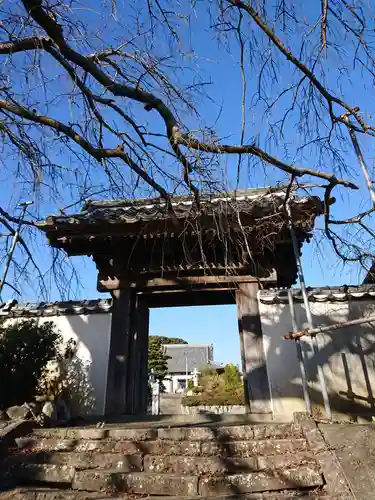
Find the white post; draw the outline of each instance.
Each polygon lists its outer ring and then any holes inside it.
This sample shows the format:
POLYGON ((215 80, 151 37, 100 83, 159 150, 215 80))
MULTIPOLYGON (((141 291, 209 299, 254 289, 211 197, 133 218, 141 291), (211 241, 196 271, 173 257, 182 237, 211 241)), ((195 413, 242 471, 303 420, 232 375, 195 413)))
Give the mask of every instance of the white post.
POLYGON ((198 377, 200 373, 195 366, 193 373, 192 371, 193 381, 194 387, 197 387, 199 383, 198 377))
POLYGON ((158 381, 155 381, 152 385, 152 414, 155 415, 159 415, 160 409, 160 385, 158 381))
POLYGON ((158 415, 160 411, 160 386, 159 382, 156 378, 153 370, 151 370, 150 383, 151 383, 152 395, 152 404, 151 409, 152 415, 158 415))

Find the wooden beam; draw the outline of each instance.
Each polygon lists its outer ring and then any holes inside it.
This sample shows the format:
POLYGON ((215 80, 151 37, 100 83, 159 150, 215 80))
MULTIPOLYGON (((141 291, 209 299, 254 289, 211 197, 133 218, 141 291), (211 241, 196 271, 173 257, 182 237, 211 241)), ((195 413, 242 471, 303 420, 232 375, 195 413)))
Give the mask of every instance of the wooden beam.
POLYGON ((155 288, 145 288, 138 292, 138 294, 146 296, 156 295, 177 294, 205 293, 219 291, 217 292, 226 291, 230 291, 234 293, 236 288, 236 284, 219 284, 215 285, 213 284, 211 285, 199 285, 188 287, 169 287, 163 288, 159 287, 155 288))
POLYGON ((97 290, 100 292, 111 292, 115 290, 120 290, 131 286, 129 280, 121 279, 117 277, 103 277, 99 272, 97 282, 97 290))
MULTIPOLYGON (((137 290, 169 288, 179 290, 190 289, 207 285, 228 285, 235 290, 237 283, 249 283, 256 282, 273 283, 277 281, 276 273, 274 272, 268 277, 259 278, 249 275, 203 275, 204 269, 202 275, 186 276, 179 276, 166 278, 142 279, 131 282, 131 287, 136 288, 137 290)), ((129 278, 113 277, 109 277, 101 276, 99 272, 97 285, 98 291, 104 292, 123 288, 129 286, 129 278)))
POLYGON ((131 292, 130 287, 128 289, 115 291, 112 295, 113 301, 113 305, 111 318, 110 335, 107 375, 105 403, 105 414, 109 415, 125 413, 127 404, 126 400, 127 374, 128 351, 130 322, 131 300, 131 292))
POLYGON ((128 289, 115 291, 112 295, 113 301, 110 344, 108 362, 105 414, 110 415, 126 414, 139 415, 146 413, 148 396, 148 375, 147 371, 148 359, 148 344, 149 310, 144 300, 128 287, 128 289))
POLYGON ((245 399, 248 409, 252 413, 270 413, 270 392, 263 341, 263 337, 260 319, 259 307, 257 294, 259 289, 258 283, 239 283, 236 295, 241 352, 241 357, 244 381, 245 399))
POLYGON ((151 308, 193 306, 216 305, 222 305, 235 304, 235 292, 231 290, 216 289, 211 291, 202 291, 167 293, 144 294, 144 297, 147 301, 147 305, 151 308))
POLYGON ((133 304, 132 317, 129 339, 129 356, 127 368, 127 403, 126 410, 127 414, 140 415, 147 413, 148 393, 148 344, 149 322, 149 310, 145 302, 141 296, 137 296, 133 304))
POLYGON ((189 286, 201 284, 205 285, 208 284, 220 284, 225 283, 234 284, 242 282, 258 282, 258 278, 248 275, 243 276, 241 275, 233 275, 219 276, 207 275, 205 276, 177 277, 173 279, 158 278, 144 281, 141 280, 136 283, 137 288, 153 288, 169 286, 189 286))

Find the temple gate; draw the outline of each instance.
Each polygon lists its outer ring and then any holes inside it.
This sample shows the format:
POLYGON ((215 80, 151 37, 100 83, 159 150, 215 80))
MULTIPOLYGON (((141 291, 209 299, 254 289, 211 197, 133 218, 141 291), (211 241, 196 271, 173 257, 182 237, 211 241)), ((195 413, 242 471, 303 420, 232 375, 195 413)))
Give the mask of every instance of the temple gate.
POLYGON ((290 207, 293 224, 300 247, 309 238, 316 217, 324 212, 322 204, 318 197, 299 197, 275 188, 265 188, 227 194, 223 196, 201 196, 199 208, 192 197, 174 197, 169 204, 160 199, 145 199, 106 201, 87 201, 81 212, 71 215, 50 216, 37 226, 47 234, 51 246, 65 250, 69 256, 83 255, 92 256, 98 270, 98 291, 112 293, 113 307, 106 393, 106 414, 138 414, 146 412, 148 392, 148 343, 149 309, 155 307, 237 304, 242 366, 244 378, 245 399, 248 411, 254 413, 270 413, 269 387, 258 305, 258 292, 260 288, 289 287, 296 281, 296 265, 286 213, 286 203, 290 207))

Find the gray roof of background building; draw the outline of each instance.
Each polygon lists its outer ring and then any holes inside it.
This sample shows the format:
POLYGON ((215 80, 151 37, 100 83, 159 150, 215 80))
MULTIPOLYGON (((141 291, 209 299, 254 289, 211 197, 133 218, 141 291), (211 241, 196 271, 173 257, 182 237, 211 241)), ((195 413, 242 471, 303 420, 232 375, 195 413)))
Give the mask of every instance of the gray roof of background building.
MULTIPOLYGON (((375 300, 375 285, 371 285, 347 286, 308 288, 307 290, 309 302, 343 302, 349 300, 375 300)), ((269 289, 267 290, 262 290, 259 295, 259 300, 265 304, 288 303, 288 289, 269 289)), ((296 302, 303 302, 303 297, 300 289, 292 289, 293 300, 296 302)))
POLYGON ((197 367, 197 370, 201 370, 207 366, 210 361, 211 365, 213 361, 213 349, 212 345, 198 344, 166 344, 165 346, 167 355, 171 357, 168 361, 168 369, 169 373, 185 373, 186 369, 186 360, 187 362, 187 369, 189 373, 197 367))

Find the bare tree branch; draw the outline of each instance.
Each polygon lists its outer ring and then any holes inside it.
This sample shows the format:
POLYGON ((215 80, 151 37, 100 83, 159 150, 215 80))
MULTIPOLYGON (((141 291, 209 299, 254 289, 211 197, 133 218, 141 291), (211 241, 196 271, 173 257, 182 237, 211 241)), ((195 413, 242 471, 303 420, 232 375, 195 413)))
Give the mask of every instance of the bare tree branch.
MULTIPOLYGON (((32 230, 34 221, 63 206, 72 208, 89 193, 116 198, 159 196, 165 200, 172 216, 173 195, 191 192, 199 210, 202 194, 221 194, 229 189, 270 184, 286 189, 286 199, 299 188, 298 181, 303 177, 310 184, 313 178, 324 180, 304 189, 304 193, 322 194, 326 202, 324 233, 339 258, 364 265, 371 258, 374 234, 371 210, 358 177, 360 170, 349 138, 357 133, 366 134, 366 145, 360 146, 364 164, 369 166, 367 184, 371 188, 372 176, 368 154, 375 136, 373 100, 365 96, 375 81, 375 49, 368 5, 362 0, 353 4, 344 0, 320 0, 315 9, 306 9, 307 1, 294 3, 278 0, 273 4, 243 0, 214 0, 208 3, 145 0, 133 5, 130 14, 107 2, 92 16, 99 16, 94 21, 75 8, 75 2, 55 3, 38 0, 5 0, 0 11, 0 146, 5 195, 0 215, 8 224, 18 223, 13 207, 26 195, 36 202, 26 225, 32 230), (352 216, 343 215, 341 197, 354 205, 352 216), (334 193, 338 202, 332 206, 334 193)), ((54 273, 61 291, 71 286, 77 275, 73 270, 67 279, 62 268, 67 264, 61 256, 55 256, 48 273, 54 273)), ((265 218, 259 228, 262 238, 259 247, 268 249, 268 222, 265 218)), ((238 251, 247 254, 250 247, 243 231, 238 251)), ((16 262, 15 272, 31 276, 22 263, 16 262)), ((203 263, 205 259, 202 239, 199 243, 203 263)), ((30 246, 29 234, 25 231, 25 243, 30 246)), ((6 238, 0 244, 6 250, 6 238)))
POLYGON ((158 184, 129 157, 124 151, 122 144, 113 149, 109 148, 96 148, 91 144, 71 127, 53 118, 41 115, 35 114, 23 107, 0 99, 0 110, 4 109, 11 112, 16 115, 38 124, 44 125, 64 134, 81 147, 94 158, 100 162, 106 158, 118 158, 123 160, 133 170, 151 186, 168 202, 170 201, 170 196, 166 190, 158 184))
POLYGON ((52 40, 47 37, 39 37, 35 36, 17 40, 4 42, 0 42, 0 55, 13 54, 19 52, 29 51, 33 51, 37 49, 45 49, 53 44, 52 40))
POLYGON ((321 0, 321 41, 322 51, 326 52, 327 48, 327 26, 328 8, 328 4, 329 0, 321 0))

